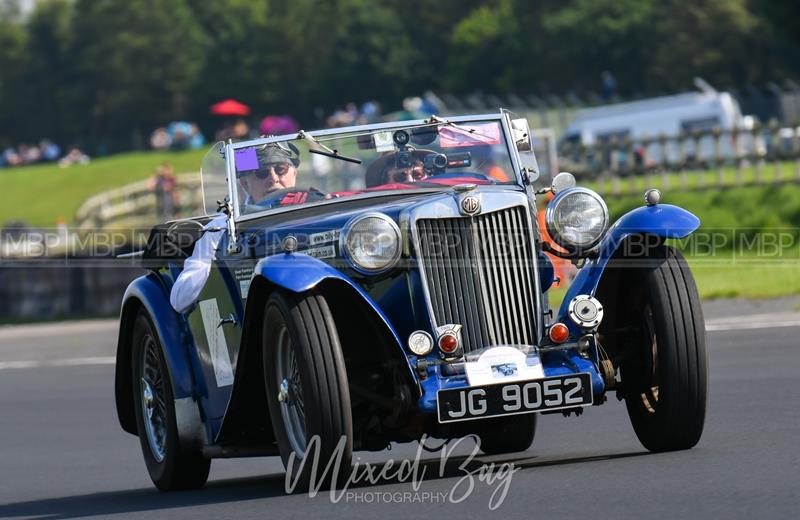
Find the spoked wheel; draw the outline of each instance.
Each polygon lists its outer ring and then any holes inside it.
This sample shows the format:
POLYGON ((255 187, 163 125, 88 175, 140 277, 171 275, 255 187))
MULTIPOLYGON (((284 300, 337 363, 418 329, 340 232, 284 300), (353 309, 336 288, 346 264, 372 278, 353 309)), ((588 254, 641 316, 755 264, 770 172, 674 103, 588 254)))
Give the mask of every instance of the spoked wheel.
POLYGON ((533 413, 503 418, 494 418, 479 421, 477 434, 480 439, 480 448, 483 453, 490 455, 519 452, 527 450, 534 440, 538 414, 533 413))
POLYGON ((151 479, 159 490, 172 490, 202 487, 207 480, 211 462, 203 457, 199 451, 182 446, 178 434, 174 406, 174 399, 161 345, 148 317, 144 313, 140 313, 136 320, 133 333, 132 361, 135 407, 139 438, 146 465, 151 479))
POLYGON ((264 375, 271 422, 278 446, 291 483, 296 483, 296 490, 306 490, 310 484, 329 486, 335 478, 350 471, 353 438, 351 410, 347 376, 336 327, 325 298, 316 294, 296 295, 288 293, 273 293, 266 303, 263 333, 264 375), (314 459, 318 459, 316 475, 312 475, 314 459), (332 459, 331 472, 322 474, 332 459), (333 467, 339 467, 339 474, 334 475, 333 467))
POLYGON ((167 416, 164 392, 164 382, 161 376, 158 348, 152 335, 148 335, 143 338, 142 355, 142 376, 140 381, 142 412, 145 434, 154 459, 158 462, 162 462, 166 456, 167 416))
POLYGON ((705 345, 705 326, 696 286, 685 260, 679 252, 669 247, 661 246, 651 256, 654 266, 644 272, 639 301, 633 305, 631 321, 637 333, 626 360, 622 363, 621 374, 627 409, 636 434, 643 445, 651 451, 669 451, 692 448, 699 440, 703 432, 707 395, 707 357, 705 345))
POLYGON ((278 391, 277 398, 281 412, 281 418, 285 427, 288 441, 293 451, 300 456, 304 456, 307 439, 305 427, 305 419, 302 384, 298 365, 288 328, 284 326, 278 333, 275 371, 278 384, 278 391))

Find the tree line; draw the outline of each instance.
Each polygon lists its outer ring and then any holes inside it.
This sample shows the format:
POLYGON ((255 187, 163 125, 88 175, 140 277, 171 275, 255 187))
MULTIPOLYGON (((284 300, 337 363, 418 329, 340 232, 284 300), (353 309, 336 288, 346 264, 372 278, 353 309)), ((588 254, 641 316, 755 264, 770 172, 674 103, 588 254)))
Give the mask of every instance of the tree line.
POLYGON ((188 119, 208 128, 214 123, 207 106, 229 96, 252 106, 255 114, 292 114, 308 127, 318 123, 317 116, 349 101, 377 100, 390 109, 397 108, 403 97, 429 90, 459 94, 473 92, 530 94, 600 91, 601 73, 610 71, 621 95, 643 95, 686 90, 698 74, 720 88, 800 77, 800 18, 794 14, 794 0, 224 0, 39 0, 31 12, 22 13, 19 0, 0 0, 0 142, 17 143, 46 137, 104 152, 143 145, 150 130, 171 120, 188 119))

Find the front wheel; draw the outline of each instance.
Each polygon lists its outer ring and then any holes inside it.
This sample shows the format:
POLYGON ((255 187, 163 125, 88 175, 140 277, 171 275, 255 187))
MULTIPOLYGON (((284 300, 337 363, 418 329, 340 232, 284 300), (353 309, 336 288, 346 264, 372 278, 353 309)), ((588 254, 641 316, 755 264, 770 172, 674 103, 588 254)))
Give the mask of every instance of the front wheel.
POLYGON ((157 488, 163 491, 198 488, 203 486, 207 480, 211 461, 203 457, 199 450, 183 446, 179 439, 174 404, 174 399, 168 372, 159 339, 147 315, 142 311, 136 318, 133 331, 132 358, 135 411, 140 441, 146 465, 151 479, 157 488))
POLYGON ((644 272, 638 301, 632 301, 632 324, 635 331, 635 339, 621 368, 621 375, 627 409, 634 429, 644 447, 652 451, 667 451, 688 449, 697 444, 703 431, 707 397, 707 357, 704 319, 695 282, 683 256, 671 247, 660 246, 650 257, 654 264, 644 272))
POLYGON ((270 417, 280 453, 290 481, 299 490, 307 489, 311 484, 327 486, 350 470, 353 439, 352 419, 347 375, 338 335, 332 315, 324 297, 317 294, 298 295, 276 292, 271 295, 266 304, 263 331, 264 374, 270 417), (315 457, 318 461, 316 475, 313 471, 315 457), (331 461, 329 473, 322 474, 331 461))

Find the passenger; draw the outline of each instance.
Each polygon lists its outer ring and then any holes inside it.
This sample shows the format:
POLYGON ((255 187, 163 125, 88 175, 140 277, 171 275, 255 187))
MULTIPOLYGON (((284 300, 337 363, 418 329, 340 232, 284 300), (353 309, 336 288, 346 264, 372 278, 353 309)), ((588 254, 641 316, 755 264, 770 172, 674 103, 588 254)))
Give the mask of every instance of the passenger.
POLYGON ((386 168, 384 169, 382 178, 384 183, 403 183, 420 181, 427 178, 428 174, 424 166, 423 161, 414 158, 410 164, 398 165, 396 161, 390 161, 386 168))
POLYGON ((429 173, 423 162, 423 158, 432 151, 426 150, 414 150, 402 152, 390 152, 377 159, 369 166, 366 176, 366 187, 372 187, 387 184, 416 182, 428 179, 429 173))

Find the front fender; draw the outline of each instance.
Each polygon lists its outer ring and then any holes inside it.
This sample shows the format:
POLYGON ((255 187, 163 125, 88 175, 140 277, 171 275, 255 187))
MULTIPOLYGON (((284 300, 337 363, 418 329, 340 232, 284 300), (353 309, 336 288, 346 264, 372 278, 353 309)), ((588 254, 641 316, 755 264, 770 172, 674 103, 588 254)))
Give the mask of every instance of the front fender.
POLYGON ((585 294, 594 296, 608 262, 626 238, 632 235, 654 235, 665 239, 672 238, 684 238, 696 230, 700 224, 699 218, 685 209, 670 204, 660 204, 656 205, 639 207, 623 215, 609 230, 599 246, 599 253, 597 257, 587 261, 572 283, 559 309, 558 320, 573 325, 566 319, 569 302, 577 295, 585 294))
POLYGON ((370 308, 374 312, 374 316, 390 334, 395 344, 393 345, 405 360, 409 374, 413 381, 417 380, 416 374, 402 346, 402 342, 385 314, 372 298, 353 280, 340 271, 320 260, 302 253, 293 253, 273 255, 260 260, 254 270, 251 287, 255 287, 255 278, 262 277, 275 286, 296 293, 301 293, 312 289, 325 280, 336 280, 344 283, 357 293, 370 308))
POLYGON ((158 274, 151 272, 134 280, 128 287, 123 297, 116 359, 115 390, 118 416, 123 429, 132 433, 137 433, 133 411, 133 383, 131 379, 131 339, 134 322, 139 309, 143 309, 148 313, 162 346, 176 403, 193 395, 193 381, 191 365, 187 353, 182 332, 185 328, 180 317, 169 304, 169 296, 158 274))

